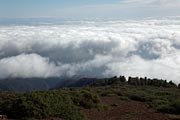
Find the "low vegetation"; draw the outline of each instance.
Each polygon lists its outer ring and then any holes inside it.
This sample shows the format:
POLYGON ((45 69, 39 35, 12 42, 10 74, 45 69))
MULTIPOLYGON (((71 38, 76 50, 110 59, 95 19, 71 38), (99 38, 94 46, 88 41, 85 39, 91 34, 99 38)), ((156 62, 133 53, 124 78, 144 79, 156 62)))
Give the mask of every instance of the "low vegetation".
POLYGON ((52 117, 56 117, 65 119, 70 120, 78 120, 85 119, 85 116, 81 113, 80 112, 80 108, 92 108, 97 107, 100 102, 98 96, 95 94, 89 91, 84 89, 80 90, 64 89, 65 90, 53 91, 38 92, 24 93, 1 93, 0 96, 0 114, 4 114, 8 116, 9 118, 22 119, 27 119, 31 118, 42 119, 52 117))

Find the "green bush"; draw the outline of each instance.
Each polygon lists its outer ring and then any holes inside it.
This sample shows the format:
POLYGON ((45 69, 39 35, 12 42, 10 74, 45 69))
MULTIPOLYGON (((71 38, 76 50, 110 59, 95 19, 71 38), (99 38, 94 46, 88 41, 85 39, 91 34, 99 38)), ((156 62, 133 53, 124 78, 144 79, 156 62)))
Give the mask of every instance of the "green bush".
POLYGON ((165 113, 176 114, 180 114, 180 100, 175 100, 171 101, 167 100, 155 100, 150 103, 149 104, 149 105, 157 110, 157 111, 165 113))
POLYGON ((96 108, 100 102, 100 98, 94 93, 87 90, 80 90, 76 92, 72 92, 72 99, 75 105, 85 108, 89 109, 90 108, 96 108))
POLYGON ((96 108, 99 106, 100 102, 100 98, 96 94, 91 91, 87 89, 80 89, 82 90, 74 89, 63 89, 65 90, 54 91, 34 92, 19 94, 14 94, 16 93, 11 94, 3 95, 0 98, 0 113, 6 115, 10 118, 19 119, 43 119, 51 117, 55 117, 62 118, 66 120, 79 120, 84 119, 84 115, 81 114, 80 109, 79 107, 86 108, 96 108))
POLYGON ((129 99, 142 102, 150 101, 151 100, 147 93, 146 93, 142 91, 132 91, 127 93, 129 98, 129 99))
POLYGON ((44 119, 50 117, 55 117, 62 118, 66 120, 79 120, 84 119, 84 116, 81 114, 79 109, 74 104, 69 95, 69 94, 59 91, 51 91, 49 92, 37 92, 27 93, 17 96, 19 97, 15 99, 10 101, 10 100, 4 102, 3 105, 4 105, 2 110, 3 114, 8 115, 8 117, 10 117, 16 119, 44 119))

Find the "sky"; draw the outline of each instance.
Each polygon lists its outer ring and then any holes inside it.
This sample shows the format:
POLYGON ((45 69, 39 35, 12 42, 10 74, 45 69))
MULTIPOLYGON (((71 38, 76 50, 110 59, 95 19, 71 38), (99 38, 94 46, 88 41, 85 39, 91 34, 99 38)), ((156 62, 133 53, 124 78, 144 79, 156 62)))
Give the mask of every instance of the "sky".
POLYGON ((79 0, 12 0, 0 0, 0 5, 1 17, 40 17, 65 17, 67 16, 63 13, 61 13, 61 10, 65 12, 70 11, 64 9, 76 9, 85 6, 110 4, 113 4, 119 2, 118 0, 79 0))
POLYGON ((147 0, 149 1, 141 0, 0 0, 0 17, 3 18, 37 18, 41 17, 60 18, 110 18, 126 18, 147 17, 168 16, 175 16, 180 15, 180 0, 147 0))

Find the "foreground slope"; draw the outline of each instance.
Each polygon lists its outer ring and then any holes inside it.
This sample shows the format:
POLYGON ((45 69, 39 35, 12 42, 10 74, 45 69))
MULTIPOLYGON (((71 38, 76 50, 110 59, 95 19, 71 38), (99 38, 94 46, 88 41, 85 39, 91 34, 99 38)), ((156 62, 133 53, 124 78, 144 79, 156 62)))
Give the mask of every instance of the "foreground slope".
POLYGON ((91 120, 149 120, 178 120, 180 117, 180 89, 172 82, 167 82, 162 80, 152 79, 145 79, 130 78, 127 82, 122 76, 118 78, 117 77, 102 79, 95 82, 88 86, 79 88, 63 88, 55 90, 45 91, 40 91, 23 93, 5 92, 0 92, 0 115, 5 115, 11 119, 45 119, 84 120, 88 119, 91 120), (148 83, 143 83, 146 81, 148 83))

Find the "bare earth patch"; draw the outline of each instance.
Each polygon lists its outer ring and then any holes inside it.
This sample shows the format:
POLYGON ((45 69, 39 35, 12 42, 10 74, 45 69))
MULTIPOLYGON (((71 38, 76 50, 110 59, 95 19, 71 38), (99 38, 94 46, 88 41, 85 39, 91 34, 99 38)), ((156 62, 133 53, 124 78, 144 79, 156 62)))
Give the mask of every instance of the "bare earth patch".
POLYGON ((108 107, 110 108, 106 110, 88 109, 85 109, 81 111, 86 115, 89 120, 169 120, 168 115, 156 112, 156 111, 152 109, 147 107, 144 103, 135 101, 123 101, 118 98, 120 97, 103 97, 102 100, 103 103, 112 107, 108 107))

